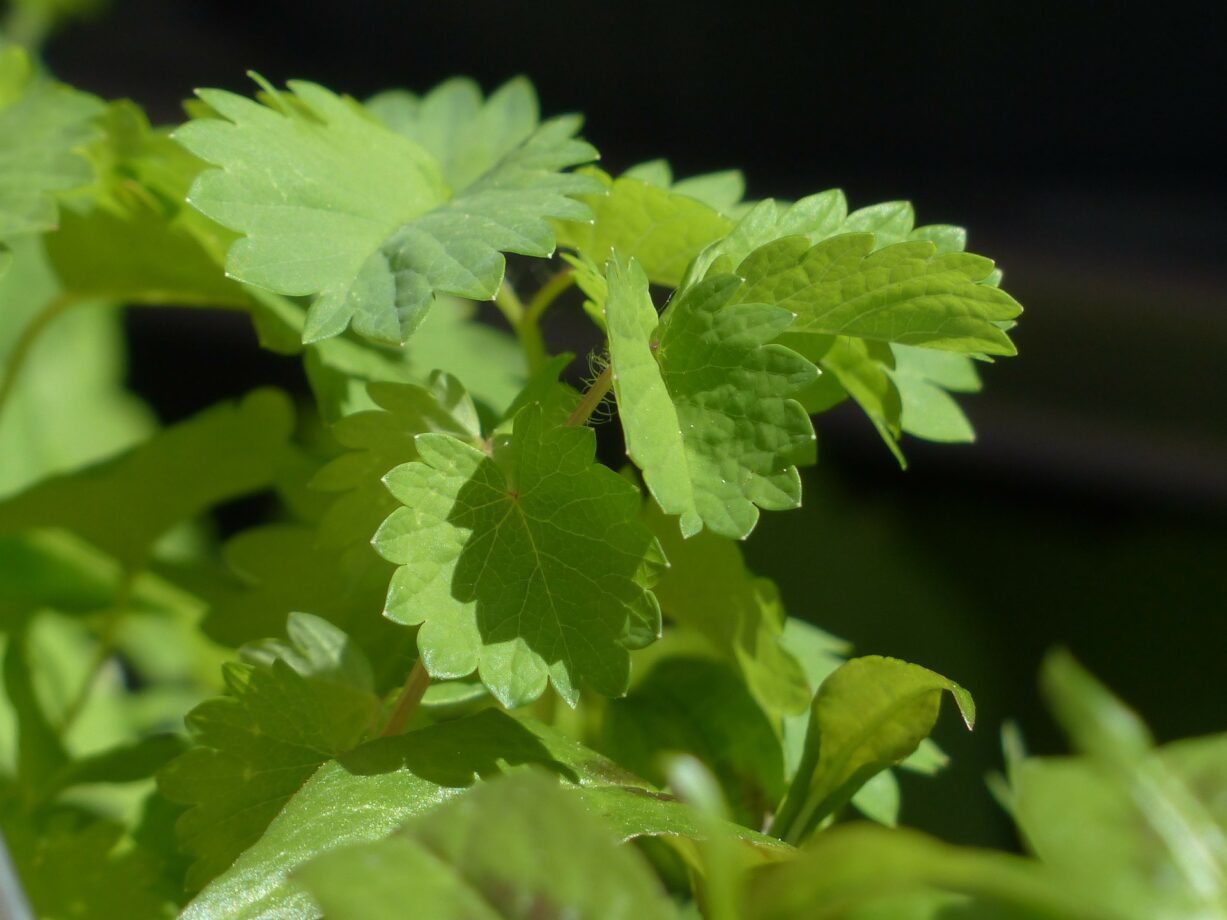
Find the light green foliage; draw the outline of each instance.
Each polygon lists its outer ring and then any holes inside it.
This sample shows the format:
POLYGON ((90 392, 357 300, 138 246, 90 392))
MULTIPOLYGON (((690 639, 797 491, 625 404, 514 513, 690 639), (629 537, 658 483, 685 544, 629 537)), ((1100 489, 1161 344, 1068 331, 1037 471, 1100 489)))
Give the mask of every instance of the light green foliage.
POLYGON ((916 665, 876 655, 849 660, 824 680, 814 698, 801 764, 772 828, 785 839, 795 842, 811 834, 821 821, 844 805, 869 778, 912 754, 935 726, 943 693, 951 692, 969 729, 975 722, 975 708, 967 691, 949 679, 916 665))
POLYGON ((916 240, 876 249, 873 234, 845 233, 812 246, 805 237, 786 237, 754 250, 736 269, 745 282, 733 302, 776 304, 798 314, 791 333, 839 335, 964 352, 1012 355, 1015 349, 997 323, 1013 319, 1022 310, 1008 294, 982 282, 995 268, 989 259, 962 252, 939 253, 932 241, 916 240))
POLYGON ((869 825, 846 825, 817 836, 796 859, 755 873, 744 904, 747 920, 791 920, 798 917, 849 920, 940 920, 966 917, 989 920, 1105 920, 1112 915, 1098 911, 1074 888, 1064 888, 1037 863, 1004 853, 948 846, 913 830, 880 828, 869 825))
POLYGON ((186 720, 195 746, 159 773, 159 788, 170 800, 191 806, 179 820, 177 831, 182 845, 196 857, 187 878, 188 890, 196 890, 229 866, 236 856, 258 839, 273 818, 321 763, 354 747, 375 725, 381 703, 374 693, 370 665, 343 634, 321 619, 299 614, 288 619, 289 645, 265 643, 248 650, 248 663, 228 665, 225 674, 229 696, 207 701, 192 711, 186 720))
POLYGON ((659 632, 659 608, 649 589, 661 557, 655 540, 638 519, 639 494, 628 482, 592 460, 596 441, 588 428, 545 428, 540 407, 530 406, 519 412, 511 438, 495 440, 492 456, 449 435, 430 433, 415 438, 420 461, 397 467, 385 478, 391 493, 402 504, 379 529, 374 545, 385 558, 399 566, 389 589, 387 615, 406 624, 423 623, 417 642, 428 671, 437 678, 463 677, 475 670, 503 705, 516 706, 538 698, 548 682, 573 706, 583 683, 611 697, 625 692, 629 670, 628 649, 649 643, 659 632))
POLYGON ((13 237, 44 232, 57 226, 56 194, 87 185, 92 175, 89 163, 82 154, 82 149, 96 134, 94 119, 102 110, 102 104, 95 98, 31 74, 31 64, 22 49, 10 46, 0 49, 0 251, 13 237))
POLYGON ((700 251, 729 232, 734 224, 713 207, 677 188, 671 190, 628 175, 614 180, 605 174, 593 170, 605 187, 605 195, 585 199, 592 210, 595 219, 562 224, 559 229, 559 245, 575 250, 585 259, 601 266, 616 253, 621 257, 635 259, 652 283, 678 287, 687 267, 700 251))
POLYGON ((801 486, 796 464, 813 461, 813 430, 803 408, 790 397, 815 377, 813 366, 785 347, 768 344, 786 329, 793 318, 787 311, 767 305, 736 302, 740 281, 731 275, 709 279, 679 294, 659 321, 649 294, 647 277, 637 263, 613 260, 608 267, 609 289, 606 312, 615 389, 629 456, 642 471, 648 487, 664 512, 680 516, 681 533, 690 537, 705 526, 724 537, 741 538, 752 532, 760 509, 780 510, 799 506, 801 486))
POLYGON ((746 206, 741 204, 745 189, 744 175, 738 170, 725 170, 692 176, 682 180, 674 181, 672 169, 667 160, 658 159, 638 164, 628 169, 622 174, 622 178, 634 178, 664 189, 696 199, 724 214, 737 217, 737 212, 746 206))
POLYGON ((1009 765, 1010 807, 1027 847, 1070 887, 1079 890, 1113 916, 1127 919, 1162 918, 1227 917, 1227 737, 1221 735, 1185 740, 1156 749, 1143 722, 1065 654, 1053 654, 1045 663, 1042 679, 1050 704, 1083 757, 1024 757, 1009 765))
POLYGON ((815 688, 808 687, 803 667, 783 640, 793 622, 787 618, 774 583, 749 571, 737 542, 706 531, 685 540, 672 520, 650 502, 644 517, 658 538, 670 565, 653 588, 665 616, 673 623, 702 637, 712 650, 737 667, 750 692, 768 713, 806 713, 815 688))
POLYGON ((975 393, 982 388, 973 360, 967 356, 949 352, 892 344, 893 367, 886 369, 900 396, 900 428, 908 434, 935 442, 969 442, 974 440, 974 430, 961 409, 950 393, 975 393))
POLYGON ((255 391, 239 403, 217 407, 163 431, 129 453, 74 474, 54 478, 0 504, 0 534, 48 526, 68 529, 115 556, 131 569, 141 568, 155 540, 176 523, 190 519, 216 502, 266 487, 283 461, 293 416, 287 399, 277 391, 255 391))
MULTIPOLYGON (((122 389, 124 350, 116 312, 98 305, 85 305, 50 317, 44 331, 33 339, 19 373, 0 409, 0 443, 21 447, 0 450, 0 497, 11 495, 49 475, 67 471, 101 459, 135 444, 150 431, 151 419, 141 403, 122 389)), ((25 239, 15 243, 13 266, 0 280, 0 373, 18 373, 11 365, 18 345, 60 292, 38 240, 25 239)))
POLYGON ((450 435, 476 447, 481 441, 481 428, 475 405, 457 380, 447 375, 435 375, 427 386, 408 384, 372 383, 367 392, 377 408, 348 415, 333 424, 332 434, 347 451, 323 467, 312 480, 313 489, 339 494, 321 521, 321 542, 336 549, 369 542, 382 522, 398 506, 383 483, 383 477, 395 467, 418 458, 415 436, 432 432, 450 435))
POLYGON ((626 767, 658 785, 665 785, 665 755, 688 752, 708 767, 720 783, 736 821, 751 827, 761 826, 765 814, 772 811, 784 792, 783 757, 776 729, 732 669, 722 663, 698 658, 677 657, 661 660, 624 700, 612 702, 605 713, 603 749, 626 767))
POLYGON ((555 240, 546 218, 584 219, 589 211, 571 196, 597 191, 594 179, 561 171, 594 158, 595 150, 574 138, 579 120, 569 116, 544 123, 482 173, 464 177, 465 185, 449 186, 440 164, 425 147, 385 127, 358 105, 312 83, 292 82, 289 96, 271 94, 268 106, 216 89, 200 91, 200 98, 221 117, 196 119, 176 132, 176 138, 197 156, 222 168, 203 173, 191 189, 191 203, 214 221, 245 234, 226 255, 227 272, 240 281, 283 294, 314 297, 303 333, 304 343, 339 335, 351 323, 357 333, 378 342, 402 344, 423 319, 437 291, 480 300, 493 298, 504 275, 503 251, 542 257, 552 254, 555 240))
MULTIPOLYGON (((537 723, 517 720, 500 711, 490 710, 395 737, 369 742, 317 770, 285 806, 264 835, 191 903, 183 916, 189 920, 218 916, 237 919, 314 913, 305 890, 291 880, 292 873, 318 855, 350 845, 380 841, 414 817, 425 813, 472 787, 475 782, 529 766, 554 772, 570 784, 585 810, 608 824, 616 840, 655 836, 673 841, 687 853, 689 840, 706 833, 693 809, 657 790, 600 755, 537 723)), ((787 855, 789 848, 747 829, 727 825, 723 827, 751 862, 787 855)))
POLYGON ((411 820, 403 829, 380 843, 340 850, 307 864, 298 874, 328 916, 338 918, 391 918, 403 915, 403 904, 437 920, 500 920, 504 918, 528 918, 559 910, 578 920, 650 920, 676 917, 676 911, 640 854, 619 844, 610 827, 589 815, 579 801, 547 776, 528 773, 482 785, 432 811, 411 820))

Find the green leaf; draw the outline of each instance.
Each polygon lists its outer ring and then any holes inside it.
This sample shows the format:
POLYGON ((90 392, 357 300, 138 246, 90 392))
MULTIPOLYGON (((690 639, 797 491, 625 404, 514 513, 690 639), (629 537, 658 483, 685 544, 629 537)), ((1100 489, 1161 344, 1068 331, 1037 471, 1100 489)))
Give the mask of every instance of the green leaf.
POLYGON ((383 477, 397 466, 417 459, 416 435, 433 432, 450 435, 473 445, 481 444, 481 428, 475 405, 458 380, 445 374, 435 374, 427 386, 390 383, 371 383, 366 390, 376 409, 351 414, 333 424, 332 435, 348 451, 325 465, 312 479, 312 489, 338 494, 321 521, 320 538, 324 545, 340 549, 357 543, 366 547, 380 525, 398 506, 383 483, 383 477))
POLYGON ((65 768, 69 761, 58 732, 49 719, 36 693, 27 650, 27 630, 22 628, 9 635, 4 648, 3 665, 3 683, 5 694, 15 713, 17 729, 16 746, 16 776, 22 796, 27 804, 32 805, 41 800, 48 791, 49 778, 65 768))
POLYGON ((893 365, 887 371, 898 392, 901 406, 900 428, 908 434, 932 441, 950 443, 974 441, 974 430, 963 411, 951 396, 950 392, 978 392, 981 386, 973 360, 967 355, 909 346, 892 345, 893 365))
POLYGON ((382 705, 373 691, 370 667, 344 634, 319 618, 297 613, 288 620, 289 644, 264 644, 249 651, 248 663, 228 665, 224 673, 230 696, 209 700, 188 713, 187 723, 194 747, 161 770, 158 783, 163 794, 173 801, 191 806, 178 821, 177 831, 182 845, 196 857, 187 877, 188 890, 196 890, 228 867, 240 853, 261 837, 269 823, 321 764, 357 745, 374 726, 382 705))
POLYGON ((813 461, 814 433, 804 409, 789 397, 815 378, 814 366, 790 350, 770 343, 793 321, 789 312, 768 305, 735 303, 740 280, 731 276, 714 277, 680 293, 660 320, 649 296, 647 277, 637 263, 614 260, 608 265, 609 293, 606 314, 615 391, 629 456, 643 472, 647 485, 664 512, 680 516, 681 533, 690 537, 706 526, 721 536, 741 538, 751 533, 761 508, 775 511, 800 505, 800 479, 795 464, 813 461))
POLYGON ((750 827, 761 827, 764 815, 773 810, 784 793, 783 756, 775 728, 732 669, 720 662, 694 658, 668 658, 658 662, 625 699, 611 702, 603 715, 603 749, 619 763, 657 785, 666 784, 665 754, 689 753, 708 767, 719 781, 736 821, 750 827))
POLYGON ((867 233, 846 233, 813 245, 804 237, 787 237, 757 248, 736 269, 745 282, 733 302, 774 304, 798 314, 790 333, 848 336, 969 353, 1012 355, 1017 351, 997 323, 1015 318, 1022 308, 1000 289, 980 283, 994 270, 992 261, 964 252, 938 253, 936 245, 926 240, 903 242, 875 250, 875 236, 867 233))
MULTIPOLYGON (((692 808, 663 794, 596 753, 537 723, 517 721, 502 711, 488 709, 468 717, 368 743, 319 769, 284 807, 263 836, 190 904, 182 917, 193 920, 221 915, 236 920, 255 917, 317 915, 305 891, 289 879, 292 873, 315 856, 347 845, 381 840, 415 816, 427 812, 481 780, 528 765, 549 769, 573 784, 584 809, 608 823, 620 840, 656 835, 681 845, 706 834, 692 808)), ((739 842, 745 857, 759 861, 788 854, 792 849, 748 829, 727 825, 724 830, 739 842)))
POLYGON ((595 219, 574 221, 559 226, 559 244, 574 250, 595 265, 603 265, 616 251, 621 257, 635 259, 652 283, 678 287, 688 265, 701 250, 730 231, 734 224, 716 210, 694 197, 654 185, 640 179, 624 177, 612 181, 605 173, 596 172, 607 190, 606 194, 585 199, 595 219))
POLYGON ((199 97, 222 117, 193 119, 174 136, 197 156, 222 168, 204 172, 191 189, 191 204, 216 221, 245 235, 227 253, 227 273, 245 283, 288 295, 313 296, 302 339, 310 343, 342 333, 351 322, 356 333, 375 341, 400 345, 418 327, 438 292, 480 300, 493 298, 503 278, 505 251, 546 258, 554 251, 554 236, 547 219, 585 219, 590 212, 572 196, 598 191, 594 179, 561 171, 594 158, 595 150, 574 138, 580 122, 574 116, 547 121, 468 185, 449 188, 434 157, 421 146, 386 128, 358 105, 313 83, 290 82, 291 96, 273 93, 267 106, 227 92, 203 89, 199 97))
POLYGON ((163 430, 141 446, 110 461, 76 473, 51 479, 0 504, 0 534, 38 527, 65 527, 115 556, 130 569, 140 569, 154 541, 176 523, 190 519, 217 502, 268 486, 285 457, 285 447, 292 428, 292 412, 287 398, 276 390, 255 391, 238 403, 218 405, 182 423, 163 430))
POLYGON ((735 214, 745 192, 745 182, 743 174, 738 170, 725 170, 693 176, 674 182, 671 168, 667 160, 659 159, 638 164, 626 170, 620 178, 634 179, 693 198, 724 214, 735 214))
POLYGON ((576 798, 547 776, 530 773, 488 782, 411 821, 388 840, 332 852, 305 865, 297 874, 330 918, 391 918, 404 916, 405 905, 412 904, 414 912, 440 920, 482 920, 549 915, 605 920, 676 917, 676 911, 651 869, 638 853, 621 845, 612 829, 590 815, 576 798))
POLYGON ((382 92, 366 102, 367 109, 390 129, 424 148, 435 158, 448 186, 454 190, 464 189, 490 171, 528 139, 539 124, 539 106, 532 84, 524 77, 512 78, 483 100, 480 88, 473 80, 461 77, 447 80, 420 97, 403 89, 382 92))
POLYGON ((970 694, 956 683, 923 667, 889 658, 870 656, 850 660, 825 679, 814 698, 802 762, 773 825, 783 839, 796 842, 811 833, 823 819, 844 805, 870 777, 910 756, 930 733, 936 723, 943 691, 951 692, 969 729, 974 724, 975 710, 970 694))
POLYGON ((653 588, 665 616, 672 622, 703 637, 715 652, 737 667, 755 700, 770 714, 806 713, 817 684, 809 688, 802 667, 783 642, 788 621, 774 582, 749 572, 738 543, 706 531, 685 540, 671 518, 662 514, 654 502, 648 505, 644 517, 657 537, 670 564, 653 588))
POLYGON ((56 194, 87 185, 93 173, 81 150, 96 134, 94 118, 102 112, 102 105, 97 99, 33 74, 24 50, 11 46, 0 49, 0 245, 16 236, 41 233, 54 228, 57 222, 56 194))
POLYGON ((1227 743, 1227 736, 1219 735, 1185 740, 1156 749, 1143 722, 1065 653, 1052 653, 1044 663, 1040 681, 1054 711, 1085 757, 1024 757, 1010 766, 1010 807, 1028 848, 1061 878, 1121 918, 1227 916, 1227 743))
POLYGON ((418 435, 415 441, 420 461, 399 466, 385 477, 389 490, 402 504, 377 531, 375 548, 398 567, 389 590, 386 614, 399 623, 423 624, 417 639, 422 658, 433 678, 463 677, 478 669, 483 682, 505 706, 516 706, 538 698, 548 682, 573 706, 582 682, 610 697, 626 692, 629 670, 628 648, 641 647, 659 635, 659 607, 648 589, 661 560, 658 544, 638 519, 638 490, 607 467, 594 464, 595 437, 588 428, 545 428, 539 405, 520 410, 512 437, 496 440, 492 456, 451 436, 434 433, 418 435))
POLYGON ((747 920, 784 920, 798 917, 865 920, 908 917, 931 919, 962 917, 1002 920, 1106 920, 1113 915, 1099 910, 1075 887, 1068 887, 1036 862, 996 851, 949 846, 916 831, 854 824, 838 827, 816 837, 795 860, 761 868, 752 875, 745 903, 747 920), (957 897, 935 897, 938 893, 957 897))

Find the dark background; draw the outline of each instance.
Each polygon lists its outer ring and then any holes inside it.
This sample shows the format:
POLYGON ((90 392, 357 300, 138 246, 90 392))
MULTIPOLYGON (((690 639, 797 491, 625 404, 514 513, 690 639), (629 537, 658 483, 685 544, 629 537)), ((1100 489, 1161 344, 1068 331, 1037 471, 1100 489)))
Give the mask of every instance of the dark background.
MULTIPOLYGON (((795 196, 839 184, 854 206, 907 196, 922 220, 969 225, 972 249, 998 259, 1010 291, 1028 308, 1016 335, 1022 356, 985 369, 986 393, 966 402, 981 437, 977 446, 906 445, 913 467, 902 474, 858 411, 846 406, 818 420, 823 456, 802 512, 767 516, 748 549, 758 569, 780 580, 791 610, 855 641, 861 651, 898 654, 954 676, 977 693, 982 719, 975 736, 960 737, 951 718, 939 737, 957 759, 943 779, 908 784, 905 819, 957 840, 1009 844, 1011 832, 978 777, 999 762, 996 731, 1013 716, 1039 751, 1061 748, 1034 686, 1043 650, 1062 642, 1141 710, 1161 739, 1227 729, 1227 627, 1227 373, 1227 270, 1224 266, 1224 73, 1222 24, 1174 3, 1131 14, 1129 4, 964 2, 916 4, 750 3, 727 13, 705 3, 638 2, 591 4, 286 0, 118 0, 107 15, 67 28, 46 51, 61 78, 107 97, 135 97, 160 121, 179 120, 178 101, 195 85, 250 90, 243 71, 253 67, 275 82, 302 76, 359 96, 399 84, 419 91, 452 74, 473 74, 487 89, 520 72, 536 81, 547 114, 580 109, 611 171, 657 156, 669 156, 678 175, 733 166, 746 170, 750 196, 795 196)), ((266 381, 301 387, 296 363, 259 353, 243 320, 222 314, 143 310, 130 316, 134 385, 169 420, 266 381)))

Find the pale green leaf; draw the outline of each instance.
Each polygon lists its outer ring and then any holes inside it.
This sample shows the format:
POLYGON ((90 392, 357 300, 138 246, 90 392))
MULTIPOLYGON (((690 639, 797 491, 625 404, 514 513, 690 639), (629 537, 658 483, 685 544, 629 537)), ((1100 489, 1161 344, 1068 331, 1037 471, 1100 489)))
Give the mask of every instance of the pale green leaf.
POLYGON ((656 541, 638 519, 639 492, 609 468, 593 463, 595 439, 589 428, 545 428, 539 405, 520 410, 511 438, 496 440, 492 457, 456 438, 434 433, 416 436, 419 461, 398 466, 385 479, 394 497, 402 504, 379 529, 374 546, 398 567, 389 590, 386 615, 403 624, 423 624, 417 642, 428 671, 436 678, 458 678, 478 670, 484 684, 508 707, 531 701, 544 691, 547 681, 573 706, 583 683, 611 697, 625 693, 629 670, 628 648, 645 645, 659 634, 659 608, 648 588, 661 559, 656 541))
POLYGON ((805 713, 818 683, 808 686, 802 667, 784 642, 788 621, 774 583, 747 570, 739 543, 707 531, 685 540, 673 520, 662 514, 654 502, 648 505, 645 518, 659 540, 670 565, 653 588, 666 618, 701 637, 718 654, 737 667, 752 694, 770 714, 805 713))
POLYGON ((690 537, 706 526, 719 535, 740 539, 752 532, 760 510, 792 509, 800 504, 800 479, 795 464, 813 461, 814 434, 805 410, 790 397, 815 378, 815 367, 792 351, 772 343, 793 321, 789 312, 769 305, 736 303, 740 280, 732 276, 713 277, 679 294, 661 320, 649 295, 647 277, 637 263, 614 260, 608 266, 609 291, 606 314, 615 391, 629 456, 643 472, 647 485, 663 510, 679 517, 682 533, 690 537))
POLYGON ((529 773, 486 782, 432 811, 410 820, 400 831, 382 842, 338 850, 309 863, 296 874, 330 918, 402 918, 407 904, 419 915, 444 920, 497 920, 555 915, 582 920, 651 920, 676 916, 676 911, 647 862, 635 851, 620 845, 612 828, 588 814, 581 801, 547 776, 529 773))
POLYGON ((592 147, 574 138, 580 121, 569 116, 544 123, 485 172, 462 187, 448 187, 436 159, 420 145, 386 127, 355 103, 308 82, 291 82, 291 96, 272 95, 268 106, 216 89, 198 94, 221 118, 197 118, 176 132, 176 138, 197 156, 222 168, 204 172, 192 188, 191 203, 218 223, 245 234, 227 254, 227 272, 240 281, 283 294, 313 297, 303 336, 306 343, 341 334, 349 324, 363 337, 391 344, 402 344, 421 322, 438 292, 479 300, 492 298, 503 280, 504 252, 544 257, 554 252, 554 235, 547 219, 584 219, 590 212, 573 197, 598 190, 594 179, 561 171, 596 157, 592 147))
POLYGON ((96 134, 95 117, 102 113, 102 105, 97 99, 33 74, 24 50, 11 46, 0 49, 0 138, 0 244, 16 236, 39 233, 55 228, 57 221, 56 195, 88 184, 92 176, 90 164, 82 154, 83 148, 96 134))
POLYGON ((539 125, 539 107, 534 89, 527 79, 520 77, 508 81, 483 100, 480 87, 468 78, 450 78, 420 97, 401 89, 378 94, 366 102, 367 109, 392 130, 421 146, 436 158, 447 185, 454 190, 464 189, 495 167, 525 141, 539 125))
POLYGON ((228 867, 241 852, 261 837, 269 823, 321 764, 357 745, 374 727, 382 705, 372 689, 369 666, 344 634, 321 619, 299 615, 289 620, 290 645, 262 645, 253 650, 250 663, 228 665, 225 674, 229 696, 206 701, 188 714, 187 722, 194 746, 159 773, 159 788, 168 799, 191 806, 178 821, 177 832, 182 845, 196 857, 187 877, 187 889, 196 890, 228 867))
POLYGON ((898 392, 901 404, 900 427, 905 433, 931 441, 953 443, 974 441, 975 435, 970 423, 950 392, 977 392, 980 388, 980 382, 972 359, 967 355, 909 346, 891 345, 894 366, 886 369, 898 392))
POLYGON ((817 836, 794 860, 759 869, 752 875, 745 903, 747 920, 790 920, 794 918, 876 920, 963 918, 983 920, 1107 920, 1115 915, 1100 910, 1075 887, 1064 886, 1056 876, 1034 861, 995 851, 949 846, 914 830, 881 828, 866 824, 855 824, 836 828, 817 836), (936 899, 934 893, 957 896, 936 899))
POLYGON ((217 502, 268 487, 283 461, 293 421, 288 399, 278 391, 260 390, 250 394, 240 402, 216 406, 161 432, 128 453, 76 473, 50 479, 0 504, 0 533, 11 533, 31 528, 55 527, 68 529, 117 557, 130 569, 140 568, 156 539, 175 524, 190 519, 217 502))
POLYGON ((935 727, 943 692, 951 692, 969 729, 974 723, 975 711, 970 695, 956 683, 923 667, 889 658, 870 656, 850 660, 825 679, 814 698, 802 762, 774 825, 783 838, 792 841, 804 839, 822 820, 844 805, 870 777, 910 756, 935 727))
POLYGON ((791 333, 847 336, 970 353, 1013 355, 1017 350, 996 323, 1017 317, 1022 308, 1002 290, 981 283, 994 268, 991 260, 964 252, 938 253, 936 245, 926 240, 903 242, 875 250, 875 237, 868 233, 846 233, 813 245, 804 237, 786 237, 756 249, 736 269, 745 281, 734 302, 774 304, 798 314, 791 333))
POLYGON ((654 185, 640 179, 623 177, 613 181, 603 173, 596 173, 607 188, 606 194, 585 199, 593 213, 595 219, 562 224, 559 228, 559 244, 574 250, 596 265, 603 265, 616 251, 622 258, 634 258, 653 283, 677 288, 688 265, 703 248, 730 232, 734 223, 713 208, 694 197, 654 185))

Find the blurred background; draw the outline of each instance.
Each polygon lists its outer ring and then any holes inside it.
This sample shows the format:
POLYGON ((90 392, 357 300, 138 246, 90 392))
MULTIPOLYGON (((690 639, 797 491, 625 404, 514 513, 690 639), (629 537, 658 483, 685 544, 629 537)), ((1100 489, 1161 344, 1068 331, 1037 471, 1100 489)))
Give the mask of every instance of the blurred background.
MULTIPOLYGON (((963 735, 950 717, 939 736, 955 765, 936 781, 905 776, 904 820, 956 841, 1010 846, 1012 833, 980 777, 1000 764, 998 729, 1014 718, 1036 751, 1063 749, 1034 687, 1042 652, 1063 643, 1142 712, 1162 740, 1227 728, 1227 373, 1227 266, 1221 254, 1226 211, 1223 28, 1177 3, 1129 13, 1122 4, 937 2, 928 4, 755 2, 718 13, 712 4, 625 2, 592 4, 279 0, 116 0, 107 11, 72 24, 49 41, 45 56, 59 78, 105 97, 132 97, 158 121, 180 121, 179 101, 194 86, 249 90, 248 67, 276 82, 303 76, 360 97, 396 85, 420 91, 453 74, 471 74, 488 90, 518 72, 532 77, 548 114, 579 110, 610 171, 665 155, 679 176, 732 166, 746 171, 749 197, 792 197, 838 185, 854 207, 899 197, 913 200, 921 222, 968 225, 971 249, 997 259, 1007 287, 1027 308, 1015 337, 1021 356, 984 369, 985 393, 962 401, 980 434, 975 446, 942 446, 907 440, 910 469, 902 473, 859 411, 848 404, 819 418, 820 465, 809 477, 804 511, 766 516, 747 550, 756 569, 780 582, 789 610, 853 641, 859 651, 900 655, 954 677, 976 693, 982 719, 975 735, 963 735)), ((132 386, 168 422, 265 382, 305 391, 298 362, 260 351, 244 316, 206 311, 134 310, 127 316, 132 386)), ((567 318, 558 310, 546 332, 559 346, 570 343, 567 318)))

